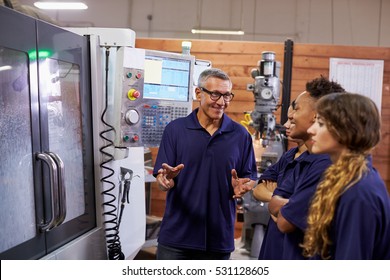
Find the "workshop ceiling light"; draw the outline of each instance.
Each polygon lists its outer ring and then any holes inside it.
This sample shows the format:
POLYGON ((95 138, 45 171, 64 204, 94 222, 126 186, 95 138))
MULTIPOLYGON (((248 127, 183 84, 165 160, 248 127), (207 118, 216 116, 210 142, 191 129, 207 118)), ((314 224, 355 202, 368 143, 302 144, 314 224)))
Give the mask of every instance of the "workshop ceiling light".
POLYGON ((88 9, 88 6, 85 4, 81 2, 36 2, 35 1, 34 6, 40 9, 47 10, 83 10, 88 9))
POLYGON ((209 29, 200 29, 194 28, 190 31, 194 34, 209 34, 226 35, 243 35, 245 34, 244 31, 240 30, 227 30, 209 29))
POLYGON ((13 68, 9 65, 4 65, 6 66, 0 66, 0 71, 10 70, 13 68))

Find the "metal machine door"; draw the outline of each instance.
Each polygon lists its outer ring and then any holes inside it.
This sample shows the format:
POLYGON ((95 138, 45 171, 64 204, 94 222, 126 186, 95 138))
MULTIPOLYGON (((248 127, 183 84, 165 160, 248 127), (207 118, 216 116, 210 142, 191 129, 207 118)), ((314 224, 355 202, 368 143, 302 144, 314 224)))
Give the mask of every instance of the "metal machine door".
POLYGON ((1 139, 0 176, 0 259, 36 259, 44 256, 93 228, 96 222, 95 213, 90 95, 87 76, 89 72, 87 40, 82 37, 0 6, 0 135, 1 139))
MULTIPOLYGON (((38 22, 37 28, 39 51, 38 61, 42 143, 42 150, 56 154, 63 162, 64 168, 62 176, 63 180, 59 182, 65 191, 64 197, 58 194, 60 200, 59 211, 61 216, 61 210, 67 213, 65 217, 59 217, 64 222, 47 232, 47 240, 48 252, 55 249, 94 227, 95 223, 95 211, 93 170, 91 105, 89 84, 88 47, 86 38, 42 22, 38 22)), ((47 210, 49 201, 45 200, 47 210)))
POLYGON ((37 200, 42 200, 39 194, 35 192, 35 186, 40 184, 41 176, 34 176, 34 154, 40 151, 38 114, 38 106, 37 68, 36 61, 29 58, 29 53, 36 53, 35 21, 30 18, 17 18, 12 10, 0 6, 0 137, 1 141, 0 148, 1 155, 0 160, 0 255, 1 259, 37 258, 45 253, 45 239, 37 230, 37 213, 43 213, 43 208, 37 204, 37 200))

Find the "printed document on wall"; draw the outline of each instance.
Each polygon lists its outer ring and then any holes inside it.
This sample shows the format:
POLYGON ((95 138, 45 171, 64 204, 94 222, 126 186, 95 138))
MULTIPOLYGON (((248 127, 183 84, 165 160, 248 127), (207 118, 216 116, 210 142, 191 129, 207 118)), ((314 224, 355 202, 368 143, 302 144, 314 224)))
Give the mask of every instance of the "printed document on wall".
POLYGON ((382 91, 383 83, 384 61, 382 60, 347 59, 341 58, 330 58, 330 74, 329 72, 330 79, 336 81, 344 87, 346 91, 353 93, 358 93, 370 97, 376 104, 379 111, 381 111, 382 91))

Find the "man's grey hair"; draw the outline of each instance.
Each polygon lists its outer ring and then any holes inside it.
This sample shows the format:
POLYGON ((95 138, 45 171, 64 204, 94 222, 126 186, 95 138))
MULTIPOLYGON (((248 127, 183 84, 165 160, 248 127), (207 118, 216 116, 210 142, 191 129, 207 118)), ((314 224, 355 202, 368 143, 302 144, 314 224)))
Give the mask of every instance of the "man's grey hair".
POLYGON ((222 80, 229 81, 230 85, 232 85, 232 83, 230 77, 223 71, 217 68, 210 68, 205 70, 199 75, 198 82, 198 87, 204 87, 205 82, 210 78, 213 77, 217 78, 222 80))

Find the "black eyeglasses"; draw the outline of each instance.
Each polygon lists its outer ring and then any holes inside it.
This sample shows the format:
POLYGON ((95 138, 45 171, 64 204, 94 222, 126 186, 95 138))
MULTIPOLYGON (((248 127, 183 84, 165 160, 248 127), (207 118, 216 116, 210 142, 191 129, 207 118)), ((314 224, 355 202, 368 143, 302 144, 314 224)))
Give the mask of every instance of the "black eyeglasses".
POLYGON ((211 91, 208 90, 202 87, 200 87, 200 89, 208 94, 209 94, 211 100, 213 101, 217 101, 222 97, 225 102, 229 102, 233 99, 234 95, 232 92, 223 94, 219 92, 211 91))

